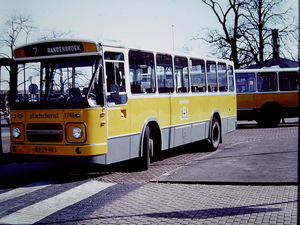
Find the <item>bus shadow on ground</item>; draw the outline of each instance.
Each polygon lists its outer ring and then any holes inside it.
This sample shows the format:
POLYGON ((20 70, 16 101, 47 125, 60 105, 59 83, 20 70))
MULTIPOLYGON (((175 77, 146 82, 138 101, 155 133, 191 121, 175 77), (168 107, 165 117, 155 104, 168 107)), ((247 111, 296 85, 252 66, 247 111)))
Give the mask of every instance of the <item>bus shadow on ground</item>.
MULTIPOLYGON (((285 202, 278 202, 266 204, 262 204, 243 206, 230 207, 212 208, 205 209, 187 210, 177 211, 157 212, 141 214, 128 214, 124 213, 119 215, 118 214, 110 216, 105 216, 89 217, 86 219, 79 218, 81 219, 65 220, 59 221, 59 223, 75 222, 87 220, 98 220, 100 223, 102 218, 103 220, 108 219, 117 219, 120 223, 124 218, 125 222, 127 218, 131 218, 140 217, 144 217, 144 216, 152 218, 178 219, 178 221, 187 219, 194 220, 222 217, 236 216, 249 214, 268 213, 283 211, 282 204, 289 204, 297 202, 295 201, 287 201, 285 202)), ((85 210, 84 213, 87 214, 87 210, 85 210)), ((82 215, 80 212, 78 215, 82 215)))
MULTIPOLYGON (((139 159, 133 159, 108 165, 88 164, 85 165, 71 164, 68 165, 68 173, 72 174, 73 178, 78 177, 78 179, 84 179, 103 176, 118 172, 125 173, 144 172, 148 172, 146 171, 140 170, 139 163, 139 159)), ((184 157, 184 154, 192 154, 201 152, 206 153, 212 152, 209 145, 207 141, 199 141, 194 143, 193 143, 174 148, 163 151, 163 158, 160 162, 160 160, 152 162, 151 163, 159 162, 159 163, 164 165, 170 163, 166 161, 172 161, 172 160, 176 161, 175 158, 180 156, 184 157)), ((172 163, 176 165, 176 162, 172 163)), ((151 170, 151 168, 147 171, 151 170)))

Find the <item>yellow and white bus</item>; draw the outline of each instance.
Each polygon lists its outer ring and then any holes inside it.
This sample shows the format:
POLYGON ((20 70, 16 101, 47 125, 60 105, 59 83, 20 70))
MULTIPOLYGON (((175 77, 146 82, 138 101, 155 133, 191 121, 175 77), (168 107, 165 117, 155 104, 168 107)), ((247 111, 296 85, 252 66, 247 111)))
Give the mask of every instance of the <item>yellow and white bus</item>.
POLYGON ((249 120, 247 121, 255 120, 260 125, 270 127, 277 126, 281 119, 288 118, 297 117, 299 116, 298 111, 299 73, 299 68, 281 68, 271 67, 273 68, 253 69, 244 69, 236 70, 237 98, 237 120, 249 120))
POLYGON ((11 79, 11 152, 17 161, 47 161, 109 164, 131 159, 137 158, 142 169, 147 169, 151 160, 161 158, 163 150, 205 139, 209 140, 212 149, 217 149, 222 139, 222 134, 235 130, 236 124, 236 95, 233 65, 231 61, 203 58, 195 56, 129 48, 112 44, 106 44, 84 40, 56 40, 30 44, 14 50, 15 61, 18 65, 18 72, 11 79))

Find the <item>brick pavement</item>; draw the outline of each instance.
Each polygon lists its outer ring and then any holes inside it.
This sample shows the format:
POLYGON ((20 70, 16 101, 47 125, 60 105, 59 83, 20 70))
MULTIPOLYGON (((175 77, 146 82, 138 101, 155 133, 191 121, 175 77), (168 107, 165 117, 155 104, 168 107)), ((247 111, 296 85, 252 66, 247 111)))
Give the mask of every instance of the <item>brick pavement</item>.
MULTIPOLYGON (((141 187, 134 190, 89 214, 86 219, 76 224, 177 224, 283 224, 297 224, 298 207, 297 203, 298 195, 298 190, 297 186, 271 185, 213 185, 188 184, 148 183, 149 177, 157 175, 154 171, 156 166, 161 163, 172 164, 176 164, 176 158, 180 156, 176 156, 164 161, 152 164, 149 170, 132 176, 136 178, 135 182, 144 183, 141 187)), ((281 139, 298 137, 298 126, 290 126, 280 125, 278 128, 262 129, 250 126, 225 135, 223 144, 219 147, 224 148, 234 144, 266 139, 281 139)), ((133 181, 127 173, 118 172, 101 178, 103 180, 113 181, 116 177, 125 183, 130 183, 133 181)), ((197 153, 189 153, 186 159, 191 160, 204 156, 197 153)), ((166 166, 166 170, 172 168, 166 166)))
POLYGON ((297 188, 294 186, 234 186, 226 185, 222 186, 216 185, 159 184, 152 183, 148 183, 132 191, 87 215, 86 218, 75 224, 95 225, 96 224, 297 224, 297 188))

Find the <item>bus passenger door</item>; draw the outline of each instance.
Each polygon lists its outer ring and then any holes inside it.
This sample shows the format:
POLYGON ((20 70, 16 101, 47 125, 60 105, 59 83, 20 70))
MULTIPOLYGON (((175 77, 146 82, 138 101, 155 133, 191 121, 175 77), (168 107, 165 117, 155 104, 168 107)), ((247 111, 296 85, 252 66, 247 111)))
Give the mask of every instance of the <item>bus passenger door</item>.
POLYGON ((107 88, 106 100, 107 104, 107 125, 108 147, 107 162, 112 163, 129 159, 130 157, 130 138, 128 134, 130 133, 130 122, 127 103, 127 96, 125 86, 125 79, 124 63, 117 61, 106 61, 105 64, 106 88, 107 88))

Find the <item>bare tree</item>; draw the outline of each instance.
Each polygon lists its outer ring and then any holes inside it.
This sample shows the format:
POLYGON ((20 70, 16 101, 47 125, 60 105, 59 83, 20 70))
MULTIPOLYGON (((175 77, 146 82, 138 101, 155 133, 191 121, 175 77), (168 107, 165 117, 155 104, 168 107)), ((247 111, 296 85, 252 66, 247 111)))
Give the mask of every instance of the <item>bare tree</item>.
POLYGON ((20 36, 20 35, 24 34, 25 36, 24 42, 20 42, 23 44, 27 43, 29 35, 34 31, 37 29, 33 24, 30 19, 30 16, 27 16, 19 14, 20 15, 14 15, 12 16, 4 22, 4 28, 2 32, 2 34, 0 38, 0 42, 2 47, 8 47, 10 52, 11 53, 0 52, 0 56, 6 58, 13 58, 13 49, 16 47, 17 41, 20 36))
POLYGON ((238 40, 241 36, 239 30, 239 21, 241 16, 241 10, 245 2, 238 0, 228 0, 228 6, 226 9, 216 1, 212 0, 202 0, 205 4, 211 8, 222 28, 222 32, 216 29, 209 29, 209 32, 206 38, 202 38, 206 41, 214 45, 222 56, 222 57, 231 59, 234 63, 235 67, 238 68, 239 66, 237 46, 238 40))
POLYGON ((291 12, 291 8, 283 9, 283 6, 288 2, 280 0, 251 0, 248 4, 244 5, 243 22, 241 29, 243 33, 243 39, 241 39, 241 44, 243 47, 241 50, 241 54, 246 53, 250 59, 256 63, 261 62, 268 58, 272 56, 272 43, 271 39, 272 33, 272 29, 277 28, 279 29, 279 32, 282 39, 291 38, 296 38, 297 29, 297 25, 295 24, 294 19, 291 12))
POLYGON ((277 28, 276 25, 280 24, 283 26, 278 30, 283 37, 292 39, 297 41, 297 26, 291 16, 290 9, 284 10, 282 7, 286 1, 278 0, 228 0, 227 6, 221 5, 215 0, 203 0, 201 1, 210 7, 222 28, 222 30, 208 28, 208 32, 206 36, 200 38, 212 44, 219 56, 230 59, 233 61, 236 68, 240 68, 242 66, 260 62, 271 56, 271 49, 271 42, 270 38, 272 34, 272 29, 277 28))
POLYGON ((46 40, 53 39, 62 38, 70 36, 73 36, 73 33, 70 31, 65 31, 54 29, 48 29, 44 31, 42 35, 37 39, 40 40, 46 40))

